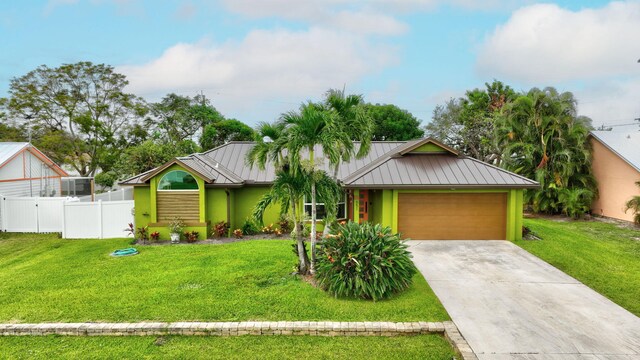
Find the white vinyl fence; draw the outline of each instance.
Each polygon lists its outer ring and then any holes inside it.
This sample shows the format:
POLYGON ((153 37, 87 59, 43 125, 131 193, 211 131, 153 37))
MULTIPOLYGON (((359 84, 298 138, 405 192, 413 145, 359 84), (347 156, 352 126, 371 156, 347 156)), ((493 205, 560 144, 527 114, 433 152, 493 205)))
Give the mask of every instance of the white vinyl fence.
POLYGON ((133 223, 133 210, 134 204, 133 200, 104 202, 100 201, 94 202, 80 202, 76 199, 49 197, 6 197, 0 196, 0 231, 13 232, 24 232, 41 233, 60 232, 64 238, 103 238, 126 237, 125 229, 128 223, 133 223))
POLYGON ((128 224, 134 222, 133 217, 134 200, 126 200, 124 201, 111 201, 83 202, 65 203, 62 219, 63 226, 62 237, 71 239, 84 238, 104 238, 127 237, 125 230, 128 224))
MULTIPOLYGON (((119 190, 96 194, 93 195, 93 201, 100 201, 98 200, 107 201, 114 201, 129 200, 133 200, 133 187, 127 187, 119 190)), ((92 202, 92 196, 90 195, 79 197, 80 201, 85 202, 92 202)))

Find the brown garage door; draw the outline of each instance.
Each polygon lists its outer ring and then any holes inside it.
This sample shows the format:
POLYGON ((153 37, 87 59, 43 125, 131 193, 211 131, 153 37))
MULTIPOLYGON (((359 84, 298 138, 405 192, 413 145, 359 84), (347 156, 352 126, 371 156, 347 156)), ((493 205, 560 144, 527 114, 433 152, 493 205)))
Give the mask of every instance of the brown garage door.
POLYGON ((398 229, 405 238, 420 239, 460 240, 465 239, 506 239, 506 215, 507 197, 506 193, 400 193, 399 197, 398 212, 398 229))

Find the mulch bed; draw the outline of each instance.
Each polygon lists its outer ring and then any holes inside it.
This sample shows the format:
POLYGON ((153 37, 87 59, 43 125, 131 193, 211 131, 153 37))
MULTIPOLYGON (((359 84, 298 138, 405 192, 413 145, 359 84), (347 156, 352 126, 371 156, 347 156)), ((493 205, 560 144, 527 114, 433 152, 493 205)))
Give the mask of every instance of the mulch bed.
POLYGON ((188 242, 183 239, 177 244, 173 244, 168 240, 162 240, 155 242, 149 240, 144 244, 139 241, 134 242, 136 246, 152 246, 175 245, 197 245, 212 244, 216 245, 223 244, 238 242, 250 240, 286 240, 290 239, 289 234, 285 234, 278 236, 271 234, 259 234, 255 235, 246 235, 241 238, 229 237, 214 238, 203 240, 199 240, 195 242, 188 242))

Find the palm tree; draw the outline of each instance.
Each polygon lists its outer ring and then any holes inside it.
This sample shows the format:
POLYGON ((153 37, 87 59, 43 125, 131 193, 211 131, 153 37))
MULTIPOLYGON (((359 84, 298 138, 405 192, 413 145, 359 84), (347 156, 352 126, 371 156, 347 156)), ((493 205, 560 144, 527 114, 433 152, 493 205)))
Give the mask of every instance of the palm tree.
MULTIPOLYGON (((640 224, 640 195, 636 195, 638 196, 634 196, 629 200, 627 201, 625 211, 632 210, 632 211, 634 215, 634 221, 636 224, 640 224)), ((635 183, 640 187, 640 181, 639 181, 635 183)))
POLYGON ((264 170, 267 163, 271 162, 278 169, 285 158, 284 151, 286 144, 285 124, 281 122, 270 123, 260 122, 256 129, 255 144, 248 152, 245 159, 246 164, 251 167, 257 165, 259 169, 264 170))
MULTIPOLYGON (((340 153, 340 160, 335 163, 333 170, 333 179, 337 181, 340 163, 350 161, 352 157, 361 158, 367 155, 370 150, 372 137, 375 129, 375 125, 373 120, 366 110, 364 100, 362 95, 345 95, 344 90, 330 89, 325 94, 325 99, 323 104, 325 108, 336 113, 338 117, 338 122, 342 130, 351 140, 358 141, 359 145, 357 151, 351 142, 346 146, 340 146, 343 144, 336 144, 340 153)), ((327 235, 337 216, 337 208, 329 208, 325 206, 326 211, 325 224, 323 234, 327 235)))
POLYGON ((534 88, 505 106, 499 119, 495 137, 503 142, 502 166, 512 171, 530 178, 536 179, 541 185, 540 189, 530 190, 525 193, 525 200, 537 211, 548 213, 556 213, 563 212, 575 216, 588 210, 591 201, 597 190, 591 167, 591 154, 587 139, 590 121, 577 115, 575 98, 570 92, 559 93, 553 88, 538 89, 534 88))
POLYGON ((311 176, 304 170, 293 171, 286 162, 277 170, 274 182, 269 191, 258 202, 253 212, 252 217, 260 223, 262 223, 263 215, 267 208, 273 204, 279 203, 281 207, 281 213, 285 214, 291 210, 291 215, 294 225, 294 231, 296 242, 296 249, 299 261, 298 264, 298 273, 302 275, 308 274, 310 267, 310 263, 305 246, 303 234, 303 222, 304 218, 299 205, 303 199, 310 191, 310 182, 311 176))
POLYGON ((306 169, 311 176, 311 235, 311 272, 314 273, 317 237, 317 199, 316 184, 319 179, 317 169, 318 162, 315 156, 316 145, 321 148, 325 159, 329 161, 329 166, 334 166, 340 161, 343 151, 353 147, 353 143, 339 122, 339 118, 335 112, 313 103, 302 104, 299 112, 289 112, 282 115, 281 120, 285 125, 287 136, 287 146, 288 154, 291 164, 300 164, 301 168, 306 169), (308 151, 309 159, 303 159, 301 154, 303 150, 308 151))

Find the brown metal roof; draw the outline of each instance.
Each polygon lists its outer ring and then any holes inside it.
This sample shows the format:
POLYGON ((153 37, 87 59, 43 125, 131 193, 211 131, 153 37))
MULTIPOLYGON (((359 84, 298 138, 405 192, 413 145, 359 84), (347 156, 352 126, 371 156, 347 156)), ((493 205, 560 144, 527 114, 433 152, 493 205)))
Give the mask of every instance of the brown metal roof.
MULTIPOLYGON (((407 151, 429 142, 440 144, 431 139, 421 139, 407 142, 373 142, 369 153, 363 159, 353 159, 349 162, 341 164, 338 170, 338 178, 347 187, 357 187, 400 188, 404 187, 423 188, 449 188, 453 187, 478 188, 498 187, 519 188, 533 188, 539 186, 536 182, 518 175, 471 158, 461 157, 450 154, 413 154, 407 151)), ((253 142, 231 142, 201 154, 195 154, 176 159, 199 174, 204 174, 211 185, 238 186, 245 184, 271 184, 275 177, 275 170, 272 164, 267 164, 263 171, 256 166, 250 167, 245 164, 245 156, 254 144, 253 142)), ((161 167, 121 182, 122 185, 135 185, 142 184, 164 167, 161 167)), ((320 146, 315 148, 316 162, 326 171, 333 175, 333 171, 324 159, 320 146)), ((305 152, 302 157, 309 157, 305 152)))

